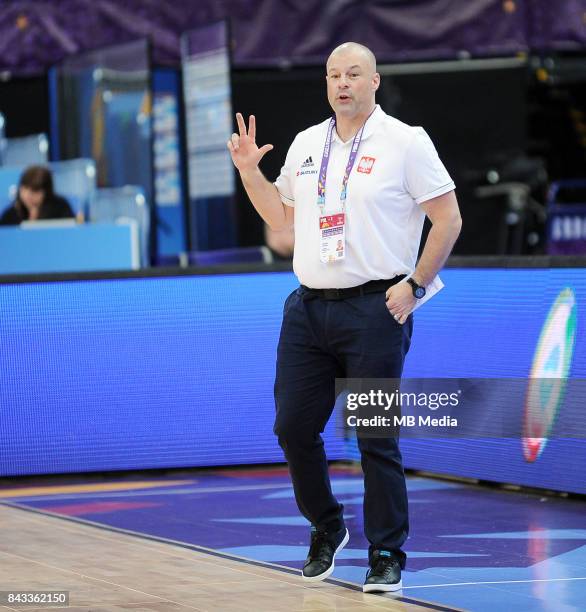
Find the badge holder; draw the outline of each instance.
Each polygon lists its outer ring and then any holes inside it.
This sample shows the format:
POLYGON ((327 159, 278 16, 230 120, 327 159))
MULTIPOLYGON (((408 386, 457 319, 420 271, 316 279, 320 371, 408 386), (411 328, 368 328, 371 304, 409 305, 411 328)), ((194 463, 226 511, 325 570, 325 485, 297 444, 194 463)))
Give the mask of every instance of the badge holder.
POLYGON ((345 212, 332 213, 334 214, 320 216, 319 220, 320 230, 320 261, 323 263, 331 263, 345 259, 345 212))

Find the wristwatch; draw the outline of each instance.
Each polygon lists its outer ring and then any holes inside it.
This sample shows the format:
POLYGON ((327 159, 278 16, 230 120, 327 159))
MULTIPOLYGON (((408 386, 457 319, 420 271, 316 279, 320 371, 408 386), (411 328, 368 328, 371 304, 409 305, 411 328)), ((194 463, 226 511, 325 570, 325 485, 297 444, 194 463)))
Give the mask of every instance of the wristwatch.
POLYGON ((408 278, 407 281, 410 286, 411 286, 413 294, 415 298, 419 299, 423 298, 426 294, 426 290, 424 286, 419 285, 412 279, 414 278, 408 278))

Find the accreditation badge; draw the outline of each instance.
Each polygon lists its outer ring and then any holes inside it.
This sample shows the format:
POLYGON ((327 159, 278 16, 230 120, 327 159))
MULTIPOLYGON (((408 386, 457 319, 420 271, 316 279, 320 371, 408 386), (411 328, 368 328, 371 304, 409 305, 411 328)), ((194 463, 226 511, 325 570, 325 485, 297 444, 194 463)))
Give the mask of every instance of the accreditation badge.
POLYGON ((345 212, 338 212, 334 214, 319 216, 320 240, 320 261, 323 263, 331 263, 345 259, 345 212))

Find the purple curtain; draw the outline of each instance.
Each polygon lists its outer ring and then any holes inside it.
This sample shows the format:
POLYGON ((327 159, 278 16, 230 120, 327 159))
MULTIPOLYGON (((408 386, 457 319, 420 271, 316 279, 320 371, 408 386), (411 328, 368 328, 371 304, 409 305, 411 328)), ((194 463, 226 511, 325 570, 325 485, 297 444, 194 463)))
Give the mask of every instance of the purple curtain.
POLYGON ((223 18, 230 18, 235 66, 260 66, 322 63, 333 46, 349 39, 371 47, 381 62, 473 56, 509 55, 530 50, 586 50, 586 11, 583 0, 349 0, 185 0, 179 2, 156 0, 5 0, 0 3, 0 70, 23 76, 43 73, 50 66, 81 51, 146 37, 152 41, 154 62, 160 65, 179 65, 179 35, 193 27, 223 18))

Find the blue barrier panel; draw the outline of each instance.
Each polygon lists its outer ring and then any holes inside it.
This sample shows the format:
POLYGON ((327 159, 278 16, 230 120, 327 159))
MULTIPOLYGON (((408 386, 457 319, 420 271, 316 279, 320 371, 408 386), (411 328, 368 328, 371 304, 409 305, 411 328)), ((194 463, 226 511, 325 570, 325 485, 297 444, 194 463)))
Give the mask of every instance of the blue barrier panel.
MULTIPOLYGON (((0 475, 281 462, 284 456, 272 431, 274 416, 273 387, 276 349, 285 297, 297 284, 290 272, 167 278, 141 278, 12 285, 0 285, 0 310, 2 317, 0 352, 0 475)), ((332 459, 344 458, 343 440, 333 437, 333 426, 326 431, 325 440, 332 459)))
MULTIPOLYGON (((441 275, 447 287, 416 312, 413 340, 405 365, 404 378, 461 378, 463 386, 472 379, 498 379, 512 378, 525 379, 531 375, 539 378, 558 377, 556 364, 566 356, 569 360, 568 375, 572 381, 586 378, 586 269, 447 269, 441 275), (575 327, 575 337, 567 337, 562 318, 565 312, 558 308, 558 297, 570 305, 567 309, 575 327)), ((414 469, 508 483, 586 493, 584 470, 586 463, 586 415, 581 398, 567 394, 554 416, 543 413, 543 419, 553 416, 551 435, 535 441, 540 447, 528 453, 527 441, 520 437, 483 439, 480 423, 476 439, 402 439, 401 444, 405 466, 414 469), (562 419, 573 422, 582 432, 581 439, 558 439, 556 427, 562 419)), ((522 430, 526 416, 524 403, 512 401, 508 408, 522 430)), ((478 416, 479 422, 499 413, 491 402, 487 402, 478 416)), ((350 444, 349 457, 355 460, 359 457, 354 438, 350 444)))
MULTIPOLYGON (((272 432, 274 413, 272 394, 276 348, 285 297, 297 284, 290 272, 151 278, 147 277, 0 285, 0 475, 274 462, 284 459, 272 432)), ((449 269, 441 274, 447 287, 416 313, 415 331, 404 374, 409 377, 486 378, 527 378, 529 374, 546 375, 562 354, 568 357, 568 375, 572 381, 586 378, 586 269, 468 269, 449 269), (562 316, 576 324, 572 336, 563 333, 562 316)), ((567 395, 554 416, 551 439, 540 440, 539 452, 527 454, 523 439, 403 439, 401 443, 406 467, 436 472, 531 486, 585 492, 586 440, 555 438, 557 424, 573 420, 584 429, 584 408, 567 395)), ((324 436, 331 459, 358 458, 351 444, 345 448, 334 416, 324 436)), ((525 417, 524 405, 512 404, 510 410, 522 422, 525 417)))
POLYGON ((0 227, 0 274, 24 274, 28 273, 124 270, 137 269, 139 265, 139 254, 137 228, 135 223, 113 224, 75 225, 74 220, 34 221, 26 229, 19 226, 12 227, 0 227))

